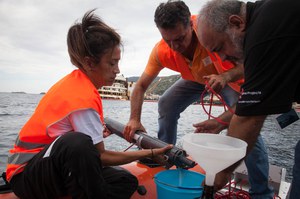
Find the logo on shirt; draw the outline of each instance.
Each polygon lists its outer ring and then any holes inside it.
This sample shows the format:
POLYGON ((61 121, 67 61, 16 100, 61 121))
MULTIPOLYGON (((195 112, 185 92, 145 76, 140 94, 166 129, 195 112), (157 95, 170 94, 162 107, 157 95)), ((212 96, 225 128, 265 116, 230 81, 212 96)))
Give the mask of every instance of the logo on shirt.
POLYGON ((208 56, 203 59, 202 60, 202 61, 205 67, 206 66, 207 66, 213 63, 210 57, 208 56))
POLYGON ((260 100, 262 92, 260 91, 246 91, 245 93, 244 89, 241 89, 241 96, 240 94, 238 103, 241 104, 254 104, 259 103, 262 101, 260 100))

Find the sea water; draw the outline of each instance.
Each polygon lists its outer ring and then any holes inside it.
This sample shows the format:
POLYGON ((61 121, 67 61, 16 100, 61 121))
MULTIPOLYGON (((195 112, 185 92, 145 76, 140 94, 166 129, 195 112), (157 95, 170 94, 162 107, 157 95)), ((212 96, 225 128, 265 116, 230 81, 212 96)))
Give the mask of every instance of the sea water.
MULTIPOLYGON (((24 124, 30 117, 39 101, 43 95, 37 94, 7 93, 0 93, 0 174, 5 170, 8 151, 12 146, 16 138, 18 133, 24 124)), ((261 132, 268 150, 270 163, 287 169, 287 181, 291 181, 292 170, 294 155, 294 149, 297 142, 300 138, 300 122, 298 121, 282 130, 278 129, 274 122, 275 115, 267 118, 267 119, 261 132)), ((205 113, 200 105, 191 105, 181 114, 178 123, 177 145, 181 148, 182 144, 181 137, 186 134, 195 132, 192 124, 205 120, 209 117, 205 113)), ((130 114, 130 101, 103 100, 104 117, 109 117, 124 124, 128 122, 130 114)), ((141 120, 147 131, 148 135, 157 137, 156 133, 158 128, 157 117, 158 117, 157 108, 157 102, 144 102, 143 107, 141 120)), ((107 149, 121 151, 125 150, 131 144, 115 135, 111 135, 105 139, 105 146, 107 149)), ((214 106, 212 109, 213 116, 217 116, 223 112, 223 107, 214 106)))

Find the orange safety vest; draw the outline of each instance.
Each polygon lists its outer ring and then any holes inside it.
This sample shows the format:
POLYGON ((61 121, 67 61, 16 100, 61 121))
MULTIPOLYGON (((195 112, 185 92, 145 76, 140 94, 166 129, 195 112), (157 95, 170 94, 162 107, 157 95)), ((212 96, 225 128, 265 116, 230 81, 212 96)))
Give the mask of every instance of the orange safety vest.
MULTIPOLYGON (((157 52, 158 58, 162 66, 181 73, 182 78, 187 80, 196 81, 204 85, 205 81, 202 77, 197 80, 193 75, 191 69, 188 64, 185 57, 181 54, 171 49, 166 42, 162 39, 157 45, 157 52)), ((211 60, 212 64, 206 66, 203 64, 196 70, 200 71, 203 76, 214 74, 220 74, 234 67, 234 65, 227 61, 223 62, 219 56, 215 53, 212 53, 206 50, 208 55, 211 60)), ((235 91, 240 92, 241 81, 234 82, 228 83, 230 87, 234 89, 235 91)), ((193 28, 196 32, 196 21, 197 15, 190 16, 193 21, 193 28)), ((198 42, 198 47, 204 48, 199 41, 198 42)))
POLYGON ((23 171, 24 167, 30 159, 31 159, 46 146, 54 141, 57 138, 48 136, 47 128, 53 124, 59 121, 67 116, 71 113, 77 110, 92 109, 98 112, 100 116, 100 120, 103 122, 102 102, 99 94, 96 88, 85 74, 79 70, 75 70, 69 74, 52 86, 39 103, 35 111, 31 117, 21 130, 13 147, 9 152, 7 168, 6 170, 7 178, 10 181, 13 176, 23 171))

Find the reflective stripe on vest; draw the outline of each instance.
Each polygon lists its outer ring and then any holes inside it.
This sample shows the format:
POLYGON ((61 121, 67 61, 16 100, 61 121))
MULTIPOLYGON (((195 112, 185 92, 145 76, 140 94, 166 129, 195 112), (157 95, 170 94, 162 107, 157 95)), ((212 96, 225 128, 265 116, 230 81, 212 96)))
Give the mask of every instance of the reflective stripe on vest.
MULTIPOLYGON (((37 152, 29 152, 31 153, 23 152, 9 153, 7 163, 10 164, 19 164, 19 165, 23 164, 27 162, 36 155, 39 151, 35 151, 37 152)), ((19 139, 19 136, 18 136, 15 142, 15 146, 21 148, 28 150, 36 149, 40 148, 44 148, 46 145, 47 144, 38 143, 34 143, 24 142, 19 139)))
POLYGON ((36 153, 10 153, 8 157, 8 164, 12 164, 21 165, 27 162, 33 158, 38 152, 36 153))
POLYGON ((18 136, 15 142, 15 145, 18 147, 30 150, 31 149, 41 148, 46 146, 46 144, 40 143, 31 143, 22 141, 18 138, 20 137, 18 136))

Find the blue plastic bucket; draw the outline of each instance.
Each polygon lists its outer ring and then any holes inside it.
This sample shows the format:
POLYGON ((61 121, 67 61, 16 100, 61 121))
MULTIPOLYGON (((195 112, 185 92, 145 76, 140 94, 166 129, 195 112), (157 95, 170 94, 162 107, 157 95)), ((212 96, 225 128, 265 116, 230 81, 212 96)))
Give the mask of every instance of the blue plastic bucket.
POLYGON ((201 198, 203 190, 203 188, 201 185, 205 177, 201 174, 193 171, 190 171, 182 169, 176 169, 174 170, 168 170, 162 171, 158 173, 154 176, 154 180, 156 185, 157 193, 157 198, 160 199, 170 199, 168 198, 177 199, 190 199, 201 198))

